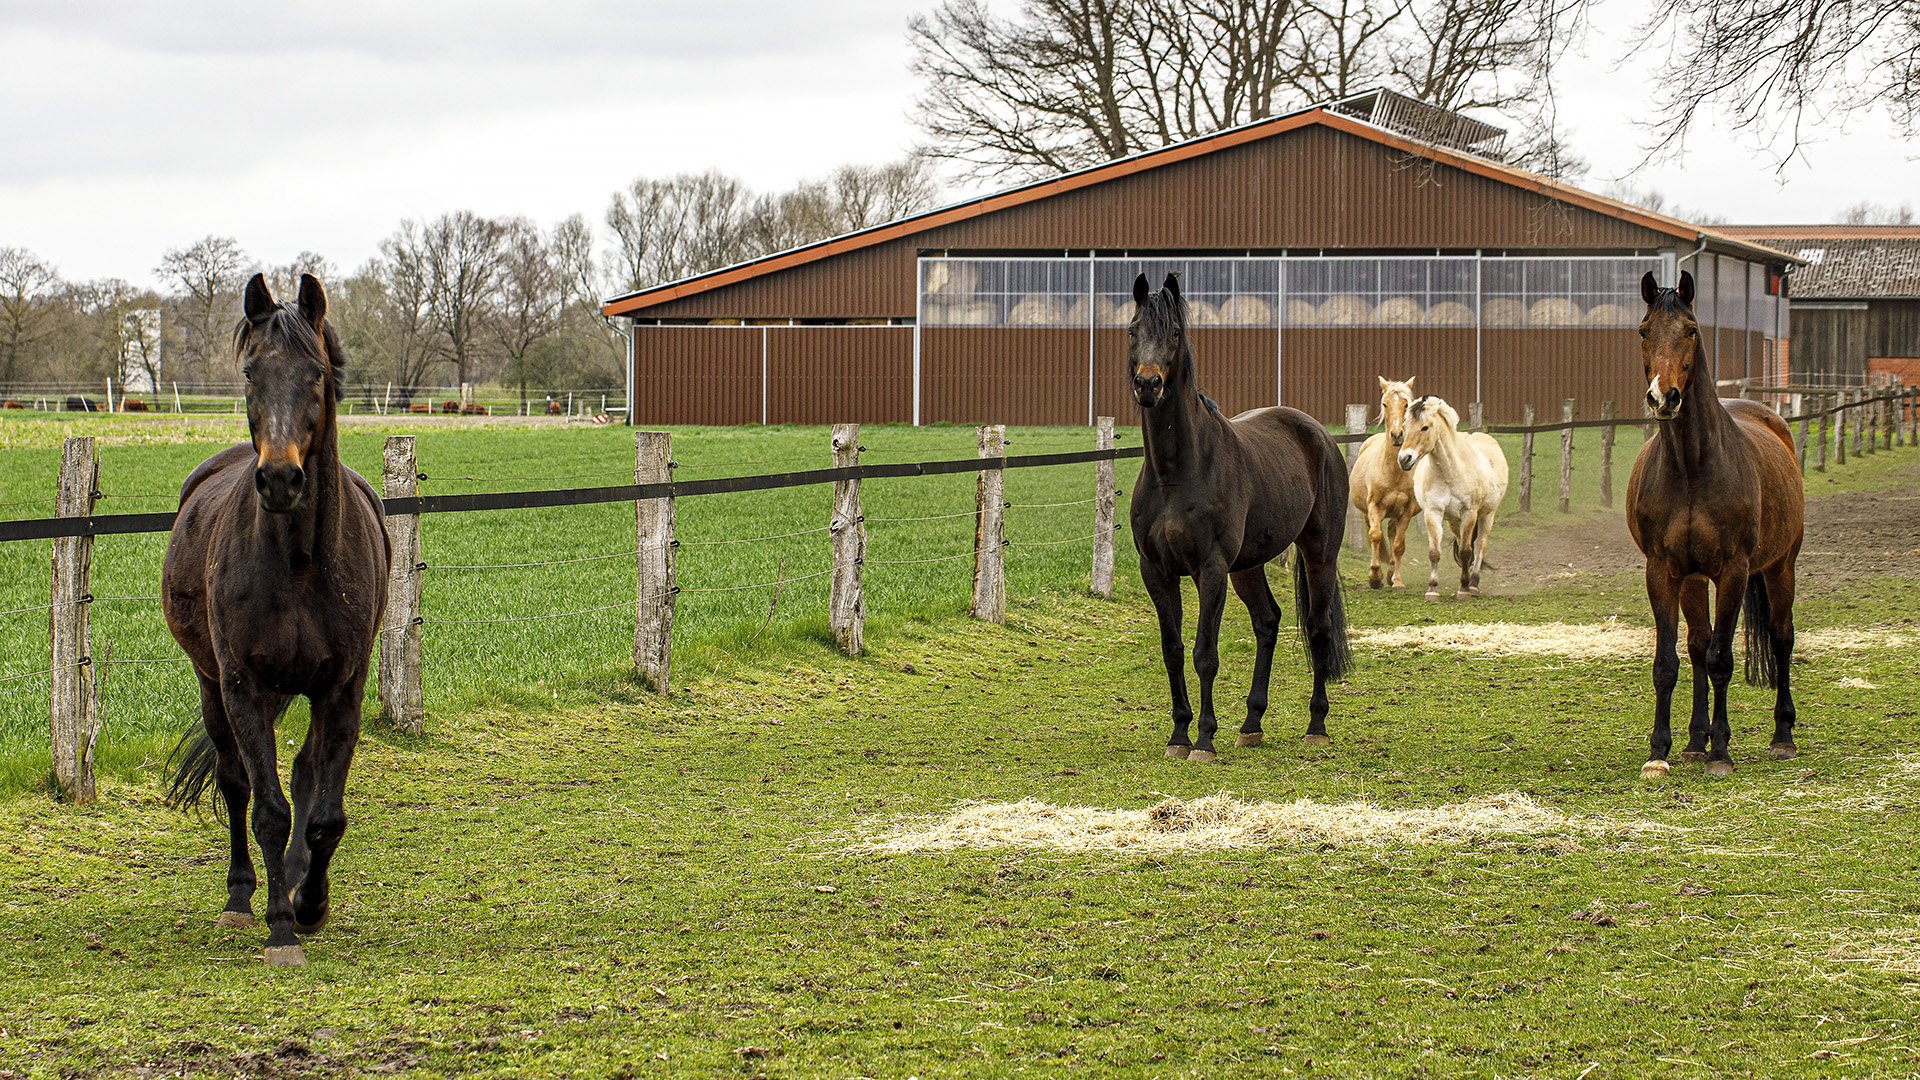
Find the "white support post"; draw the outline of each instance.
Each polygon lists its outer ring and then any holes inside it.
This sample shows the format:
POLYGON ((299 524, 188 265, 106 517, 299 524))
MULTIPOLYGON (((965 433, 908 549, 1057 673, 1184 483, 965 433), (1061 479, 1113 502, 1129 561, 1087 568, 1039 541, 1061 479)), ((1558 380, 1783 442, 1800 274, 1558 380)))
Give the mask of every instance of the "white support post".
MULTIPOLYGON (((670 496, 636 502, 637 540, 637 596, 633 660, 637 674, 659 695, 667 695, 670 657, 670 634, 675 605, 674 564, 674 499, 670 496)), ((668 432, 642 431, 635 432, 636 454, 635 483, 639 485, 669 483, 672 479, 670 436, 668 432)))
MULTIPOLYGON (((848 656, 858 656, 863 650, 864 602, 862 592, 862 575, 866 538, 860 500, 860 482, 857 478, 834 481, 829 531, 832 545, 832 566, 829 617, 829 628, 836 642, 848 656)), ((837 469, 859 465, 858 425, 849 424, 833 425, 831 433, 832 466, 837 469)))

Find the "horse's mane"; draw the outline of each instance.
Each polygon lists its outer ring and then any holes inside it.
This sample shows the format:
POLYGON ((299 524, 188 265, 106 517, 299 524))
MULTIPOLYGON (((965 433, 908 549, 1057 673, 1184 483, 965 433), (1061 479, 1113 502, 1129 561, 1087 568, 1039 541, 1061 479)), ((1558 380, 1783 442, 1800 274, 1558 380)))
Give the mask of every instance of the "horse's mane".
POLYGON ((1654 301, 1648 306, 1663 313, 1677 314, 1691 317, 1693 313, 1688 305, 1681 299, 1677 288, 1660 288, 1657 292, 1654 301))
POLYGON ((1197 385, 1197 365, 1187 334, 1189 306, 1184 296, 1163 288, 1148 295, 1147 301, 1139 306, 1139 317, 1144 330, 1152 336, 1172 336, 1178 341, 1178 350, 1185 358, 1194 378, 1196 391, 1205 407, 1213 414, 1220 415, 1219 405, 1197 385))
POLYGON ((1458 430, 1459 417, 1456 410, 1442 399, 1429 395, 1424 395, 1412 402, 1410 409, 1410 415, 1417 420, 1429 414, 1441 419, 1451 428, 1458 430))
POLYGON ((330 360, 335 400, 343 398, 347 369, 347 356, 331 321, 323 319, 320 332, 316 333, 311 323, 290 304, 277 304, 271 314, 257 323, 243 316, 235 327, 233 341, 236 356, 243 354, 258 334, 265 343, 276 343, 291 349, 330 360))

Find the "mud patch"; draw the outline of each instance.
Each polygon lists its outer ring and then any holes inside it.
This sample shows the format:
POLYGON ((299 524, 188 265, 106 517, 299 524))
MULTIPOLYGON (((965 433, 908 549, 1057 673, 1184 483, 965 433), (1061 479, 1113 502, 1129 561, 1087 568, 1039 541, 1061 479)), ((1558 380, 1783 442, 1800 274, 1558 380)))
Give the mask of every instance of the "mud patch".
MULTIPOLYGON (((945 817, 916 821, 853 846, 864 853, 909 854, 974 849, 1023 848, 1070 852, 1174 853, 1290 845, 1448 845, 1517 838, 1554 838, 1563 850, 1577 849, 1573 838, 1621 831, 1621 824, 1567 816, 1515 791, 1440 806, 1390 809, 1363 802, 1324 804, 1305 798, 1291 803, 1244 802, 1224 793, 1195 800, 1168 799, 1147 810, 1131 810, 1055 805, 1036 800, 968 805, 945 817)), ((1631 825, 1627 829, 1659 827, 1631 825)))

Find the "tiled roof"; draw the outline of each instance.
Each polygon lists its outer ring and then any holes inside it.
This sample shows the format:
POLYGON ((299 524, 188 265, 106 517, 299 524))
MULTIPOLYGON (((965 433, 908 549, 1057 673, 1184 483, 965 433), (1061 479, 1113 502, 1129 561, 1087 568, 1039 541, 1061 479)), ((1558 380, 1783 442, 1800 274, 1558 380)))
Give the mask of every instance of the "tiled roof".
POLYGON ((1793 270, 1789 292, 1797 299, 1920 298, 1920 226, 1723 226, 1720 232, 1762 243, 1801 256, 1807 264, 1793 270))

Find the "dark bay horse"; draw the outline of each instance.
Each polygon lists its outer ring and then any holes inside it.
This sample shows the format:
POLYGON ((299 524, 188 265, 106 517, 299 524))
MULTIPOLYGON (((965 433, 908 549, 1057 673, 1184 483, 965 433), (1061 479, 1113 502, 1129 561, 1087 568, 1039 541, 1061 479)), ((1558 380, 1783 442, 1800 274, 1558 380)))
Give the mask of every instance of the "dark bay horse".
POLYGON ((1789 690, 1796 563, 1803 537, 1803 484, 1788 427, 1774 412, 1755 402, 1720 399, 1692 309, 1694 279, 1683 271, 1677 289, 1661 289, 1651 272, 1641 282, 1647 313, 1639 329, 1650 405, 1660 425, 1635 460, 1626 495, 1626 524, 1646 558, 1646 585, 1657 628, 1654 676, 1656 699, 1649 759, 1641 771, 1644 778, 1664 777, 1669 770, 1671 696, 1678 678, 1676 607, 1685 615, 1693 680, 1692 714, 1682 761, 1704 761, 1707 776, 1726 776, 1733 772, 1726 694, 1733 668, 1733 635, 1744 603, 1746 618, 1746 678, 1776 690, 1771 757, 1793 758, 1795 709, 1789 690), (1708 682, 1712 687, 1712 715, 1707 712, 1708 682), (1709 620, 1709 584, 1713 589, 1713 616, 1709 620))
POLYGON ((338 460, 336 414, 346 362, 338 337, 325 319, 325 293, 315 277, 303 274, 296 304, 277 304, 260 274, 245 287, 244 318, 235 330, 235 349, 247 380, 247 409, 252 441, 218 453, 187 477, 163 565, 162 600, 170 631, 190 658, 199 679, 203 727, 182 741, 168 799, 180 807, 197 802, 211 781, 220 788, 230 832, 228 899, 217 925, 250 927, 255 874, 247 843, 248 810, 267 876, 267 965, 300 965, 305 959, 296 933, 315 933, 329 916, 328 866, 346 827, 342 791, 357 742, 370 653, 385 610, 390 552, 380 499, 370 485, 338 460), (312 722, 291 770, 292 814, 279 782, 275 722, 294 695, 310 699, 312 722))
POLYGON ((1167 755, 1203 763, 1215 760, 1213 686, 1218 669, 1218 635, 1229 582, 1249 609, 1257 644, 1255 670, 1237 746, 1259 745, 1281 612, 1266 578, 1265 565, 1294 545, 1295 607, 1315 675, 1305 744, 1327 745, 1325 683, 1342 677, 1350 660, 1336 563, 1344 535, 1349 486, 1343 456, 1321 425, 1303 412, 1283 407, 1259 408, 1228 419, 1197 389, 1187 310, 1173 274, 1155 294, 1142 274, 1133 285, 1137 309, 1129 327, 1129 366, 1133 395, 1140 409, 1147 456, 1132 496, 1130 516, 1143 579, 1158 613, 1163 659, 1171 687, 1173 728, 1167 755), (1190 742, 1191 707, 1186 688, 1180 578, 1195 578, 1200 608, 1193 654, 1201 685, 1199 742, 1190 742))

